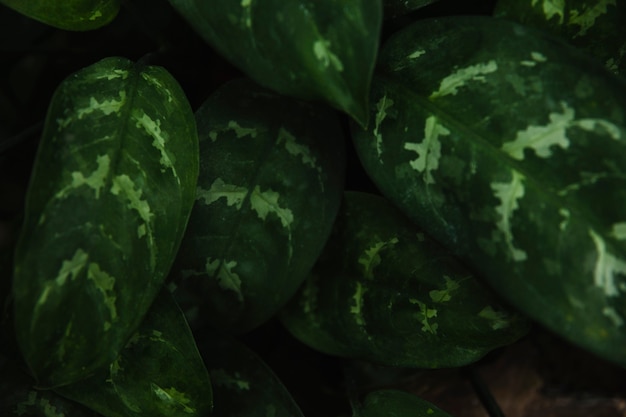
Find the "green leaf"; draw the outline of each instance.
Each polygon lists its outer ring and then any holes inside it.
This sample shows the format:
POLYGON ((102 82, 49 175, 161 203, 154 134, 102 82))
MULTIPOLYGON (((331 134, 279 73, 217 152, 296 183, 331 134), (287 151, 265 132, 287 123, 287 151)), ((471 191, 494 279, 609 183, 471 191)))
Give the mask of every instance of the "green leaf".
POLYGON ((530 26, 540 28, 560 37, 598 59, 611 71, 622 76, 626 75, 626 33, 623 29, 626 24, 626 3, 619 0, 499 0, 495 6, 494 16, 509 19, 530 26))
POLYGON ((450 415, 441 410, 432 404, 414 395, 401 391, 388 389, 373 392, 367 395, 361 407, 354 414, 355 417, 377 417, 381 416, 406 417, 450 417, 450 415))
POLYGON ((210 2, 202 0, 170 0, 170 2, 201 36, 227 59, 260 84, 284 94, 306 99, 325 100, 333 106, 346 112, 363 125, 367 124, 368 92, 377 52, 382 18, 381 0, 301 0, 293 1, 271 0, 267 1, 251 0, 214 0, 210 2))
POLYGON ((208 373, 198 351, 192 334, 183 315, 167 290, 162 290, 138 329, 133 335, 118 357, 111 363, 106 371, 83 381, 56 389, 58 393, 79 403, 83 404, 107 417, 136 417, 141 416, 162 417, 204 417, 210 413, 212 406, 212 391, 208 373))
POLYGON ((331 110, 279 96, 247 80, 238 80, 225 85, 213 94, 196 113, 202 161, 194 208, 176 266, 182 278, 176 294, 185 310, 190 306, 199 309, 200 320, 229 331, 246 331, 267 320, 291 297, 308 273, 329 235, 340 203, 345 165, 343 133, 336 114, 331 110))
POLYGON ((368 132, 354 126, 354 140, 362 163, 381 190, 413 220, 464 260, 515 306, 569 340, 615 362, 626 364, 626 244, 624 204, 626 197, 626 83, 574 49, 536 31, 504 20, 474 17, 459 17, 417 22, 391 38, 381 52, 381 75, 374 84, 371 110, 377 122, 368 132))
POLYGON ((210 334, 201 346, 201 351, 209 369, 214 389, 215 405, 212 416, 217 417, 302 417, 302 413, 290 394, 268 366, 252 351, 236 340, 210 334))
POLYGON ((82 379, 113 361, 139 324, 159 290, 175 256, 193 203, 198 170, 198 142, 193 114, 184 94, 177 83, 163 68, 145 66, 120 58, 108 58, 82 70, 66 79, 57 90, 50 105, 27 196, 25 219, 16 251, 13 289, 17 338, 26 361, 41 387, 55 387, 82 379))
POLYGON ((281 319, 291 333, 302 342, 327 354, 356 358, 391 366, 430 368, 462 366, 477 360, 493 349, 513 342, 526 333, 528 327, 526 321, 516 314, 502 307, 495 294, 481 283, 447 251, 418 229, 400 212, 382 197, 361 193, 347 192, 331 238, 308 279, 297 295, 281 313, 281 319))
POLYGON ((439 0, 383 0, 385 19, 389 18, 396 17, 409 13, 433 3, 439 0))
POLYGON ((97 29, 111 22, 116 16, 120 7, 120 0, 4 0, 0 0, 0 3, 13 9, 31 18, 52 26, 62 29, 76 31, 83 31, 97 29))

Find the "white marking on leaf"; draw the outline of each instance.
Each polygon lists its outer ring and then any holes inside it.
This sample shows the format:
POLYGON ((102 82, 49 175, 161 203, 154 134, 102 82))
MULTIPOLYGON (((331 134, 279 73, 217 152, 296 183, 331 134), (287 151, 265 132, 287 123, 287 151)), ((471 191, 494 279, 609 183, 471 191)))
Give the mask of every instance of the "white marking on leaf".
POLYGON ((621 222, 619 223, 614 223, 612 227, 612 231, 611 235, 615 238, 619 240, 626 240, 626 222, 621 222))
POLYGON ((533 149, 538 157, 545 158, 552 156, 552 146, 558 146, 565 150, 569 148, 570 141, 567 135, 567 130, 576 127, 591 132, 595 132, 599 127, 603 133, 608 134, 612 139, 617 140, 621 138, 621 131, 619 127, 608 121, 600 119, 575 119, 575 111, 565 102, 561 102, 562 113, 552 112, 549 116, 550 123, 543 126, 530 126, 524 130, 518 132, 516 138, 512 141, 504 143, 501 149, 515 159, 520 160, 524 160, 524 149, 533 149))
POLYGON ((438 324, 431 320, 437 317, 438 312, 437 309, 431 309, 425 304, 416 299, 411 298, 409 301, 412 304, 417 304, 421 310, 416 315, 420 321, 422 325, 421 330, 426 333, 437 334, 438 324))
POLYGON ((243 17, 245 26, 249 29, 251 29, 252 25, 252 12, 251 10, 252 0, 241 0, 240 4, 243 9, 243 17))
POLYGON ((603 315, 610 319, 614 326, 616 327, 620 327, 624 325, 624 318, 612 307, 604 307, 602 311, 603 315))
MULTIPOLYGON (((553 16, 558 16, 559 24, 563 23, 565 15, 565 0, 542 0, 542 9, 547 21, 551 20, 553 16)), ((532 0, 531 5, 533 7, 541 0, 532 0)))
POLYGON ((430 95, 430 99, 438 98, 449 95, 456 95, 460 87, 466 86, 468 82, 473 81, 485 83, 486 79, 485 75, 495 72, 499 68, 495 60, 488 61, 490 62, 478 64, 464 68, 458 69, 453 73, 445 78, 440 82, 439 89, 430 95))
POLYGON ((419 155, 417 159, 410 161, 410 166, 419 172, 424 174, 423 179, 426 184, 433 184, 436 182, 431 173, 439 168, 439 160, 441 156, 441 144, 439 140, 439 136, 445 136, 450 134, 449 130, 439 123, 435 116, 429 116, 426 120, 424 132, 425 137, 423 141, 419 143, 404 143, 404 149, 415 152, 419 155))
POLYGON ((126 102, 126 92, 123 90, 119 92, 119 100, 112 99, 100 102, 94 97, 90 97, 90 102, 88 107, 77 109, 76 113, 79 121, 85 116, 97 111, 101 112, 108 116, 113 113, 119 113, 119 112, 126 102))
POLYGON ((260 187, 257 184, 252 193, 250 199, 251 207, 256 211, 259 218, 265 221, 268 214, 272 213, 276 215, 280 221, 283 227, 289 229, 294 219, 292 211, 287 208, 281 207, 278 201, 280 197, 279 193, 269 189, 266 191, 261 191, 260 187))
POLYGON ((593 240, 596 251, 596 262, 594 270, 594 285, 603 290, 604 294, 609 297, 619 296, 618 284, 616 283, 618 275, 626 276, 626 262, 607 251, 606 244, 604 240, 593 229, 589 229, 589 234, 593 240))
POLYGON ((376 107, 377 111, 375 119, 375 124, 374 128, 373 133, 376 139, 376 146, 377 152, 379 159, 382 154, 382 142, 383 140, 382 133, 380 133, 380 126, 387 116, 387 109, 393 106, 394 102, 392 99, 388 99, 386 94, 377 102, 376 107))
POLYGON ((577 25, 581 28, 574 36, 574 38, 586 35, 587 31, 594 26, 597 19, 606 14, 609 13, 608 6, 617 6, 616 0, 596 0, 596 4, 592 6, 588 6, 581 11, 574 9, 570 10, 568 25, 577 25))
POLYGON ((221 198, 225 198, 228 206, 234 206, 238 209, 240 209, 244 200, 248 193, 248 191, 245 187, 241 187, 233 184, 226 184, 221 178, 217 178, 211 185, 209 190, 202 189, 199 185, 197 188, 196 195, 196 200, 203 200, 204 204, 209 205, 221 198))
POLYGON ((510 321, 507 313, 494 310, 491 306, 487 306, 478 313, 478 316, 487 320, 491 321, 491 329, 496 330, 504 329, 510 327, 510 321))
POLYGON ((458 282, 446 275, 444 275, 445 284, 445 288, 441 290, 433 290, 429 291, 429 295, 432 301, 438 303, 443 303, 448 301, 452 298, 452 293, 460 288, 459 282, 458 282))
POLYGON ((570 217, 570 212, 568 209, 562 208, 559 210, 559 214, 563 217, 563 219, 560 224, 559 227, 561 231, 565 231, 569 223, 570 217))
POLYGON ((235 293, 239 301, 243 302, 243 296, 241 287, 242 283, 238 274, 234 272, 234 268, 237 266, 237 262, 217 259, 207 258, 205 266, 206 273, 210 276, 215 278, 220 288, 227 291, 231 291, 235 293))
POLYGON ((210 372, 211 381, 214 385, 230 389, 234 389, 240 391, 250 391, 250 382, 242 378, 241 374, 239 372, 235 372, 231 375, 230 373, 223 369, 211 369, 210 372))
POLYGON ((164 167, 160 170, 164 172, 167 168, 171 169, 174 176, 180 185, 180 180, 175 168, 173 158, 167 151, 165 146, 168 141, 168 133, 161 130, 161 119, 154 120, 143 111, 134 111, 133 116, 136 121, 136 128, 143 128, 146 133, 153 138, 152 146, 156 148, 161 153, 160 164, 164 167))
MULTIPOLYGON (((248 136, 255 139, 258 133, 256 128, 248 128, 240 126, 237 121, 232 120, 229 121, 226 129, 235 132, 236 138, 239 139, 248 136)), ((217 138, 217 133, 216 136, 217 138)))
POLYGON ((352 297, 354 303, 350 307, 350 313, 354 315, 355 321, 359 326, 365 326, 365 321, 362 314, 363 302, 363 298, 364 294, 368 291, 361 283, 357 281, 356 284, 356 288, 355 292, 352 297))
POLYGON ((116 296, 114 292, 115 278, 103 271, 97 263, 93 262, 89 264, 87 275, 88 280, 92 281, 95 287, 102 296, 104 305, 107 307, 111 321, 104 321, 104 328, 105 331, 109 330, 111 326, 111 322, 115 321, 118 317, 116 307, 116 296))
POLYGON ((416 59, 420 57, 425 54, 426 54, 426 51, 422 49, 419 49, 415 51, 407 56, 407 58, 412 59, 410 60, 416 59))
POLYGON ((96 199, 99 199, 100 191, 104 186, 110 169, 110 157, 105 153, 104 155, 98 155, 96 159, 97 167, 89 176, 85 177, 82 172, 76 171, 71 173, 72 179, 72 183, 64 188, 54 196, 61 199, 67 197, 70 191, 85 185, 95 190, 96 199))
POLYGON ((177 390, 175 387, 163 388, 156 384, 151 382, 151 388, 157 399, 163 403, 169 409, 181 409, 184 413, 191 414, 195 414, 196 409, 190 406, 191 402, 191 398, 186 394, 177 390))
POLYGON ((163 92, 167 96, 167 100, 170 104, 173 100, 172 92, 157 78, 142 71, 141 75, 144 80, 156 88, 159 92, 163 92))
POLYGON ((55 283, 59 286, 63 286, 66 282, 67 278, 71 276, 71 280, 75 280, 83 269, 87 264, 88 258, 88 254, 83 250, 79 248, 75 252, 73 256, 70 260, 66 260, 62 262, 62 265, 55 279, 55 283))
POLYGON ((324 39, 320 39, 315 41, 313 45, 313 51, 317 60, 321 62, 324 67, 327 68, 331 65, 337 72, 342 72, 344 69, 343 65, 340 59, 330 50, 331 42, 324 39))
POLYGON ((358 264, 363 265, 363 276, 367 279, 374 279, 373 269, 381 263, 381 258, 380 253, 384 250, 389 249, 399 242, 399 238, 395 237, 389 240, 377 242, 372 246, 364 251, 362 255, 358 259, 358 264))
POLYGON ((513 169, 512 174, 512 179, 510 183, 495 182, 491 183, 491 188, 496 198, 500 199, 500 203, 495 209, 500 218, 496 224, 499 231, 504 235, 505 241, 511 256, 514 261, 523 261, 527 259, 527 254, 522 250, 515 247, 513 243, 513 237, 511 221, 514 213, 519 207, 518 202, 524 195, 524 186, 523 184, 524 176, 513 169))

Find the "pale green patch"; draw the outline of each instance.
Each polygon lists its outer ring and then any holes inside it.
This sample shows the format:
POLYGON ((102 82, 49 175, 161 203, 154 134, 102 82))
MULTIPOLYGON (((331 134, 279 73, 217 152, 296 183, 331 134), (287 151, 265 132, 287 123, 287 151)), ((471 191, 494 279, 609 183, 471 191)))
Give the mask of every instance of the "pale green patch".
POLYGON ((464 68, 458 69, 450 75, 446 77, 440 82, 439 89, 431 94, 429 98, 432 99, 443 97, 449 95, 456 95, 458 91, 461 87, 466 86, 468 82, 473 81, 485 83, 486 79, 485 75, 495 72, 499 68, 495 60, 490 60, 490 62, 478 64, 464 68))
POLYGON ((617 0, 596 0, 595 5, 586 8, 581 11, 574 9, 570 10, 568 25, 576 25, 580 27, 580 29, 574 37, 584 36, 591 27, 593 27, 597 19, 603 15, 609 13, 608 8, 610 6, 616 7, 617 3, 617 0))
POLYGON ((542 9, 547 21, 551 20, 554 16, 558 16, 559 24, 563 23, 565 15, 565 0, 532 0, 531 2, 531 6, 535 6, 539 1, 541 1, 542 9))
POLYGON ((604 307, 602 311, 603 315, 610 319, 614 326, 616 327, 620 327, 624 325, 624 319, 614 308, 610 307, 604 307))
POLYGON ((374 128, 373 133, 376 139, 376 146, 377 152, 379 159, 382 154, 382 143, 383 139, 382 134, 380 131, 380 126, 387 116, 387 110, 393 106, 394 102, 392 99, 388 99, 386 94, 377 102, 376 107, 377 111, 375 119, 375 124, 374 128))
POLYGON ((621 132, 619 127, 609 121, 600 119, 575 119, 575 111, 565 102, 561 102, 562 113, 554 112, 550 113, 549 118, 550 122, 546 125, 542 126, 530 126, 524 130, 518 131, 516 137, 513 141, 505 142, 501 149, 515 159, 520 160, 524 160, 524 149, 533 149, 538 157, 545 158, 552 156, 552 152, 551 147, 558 146, 565 150, 569 148, 570 141, 567 135, 567 129, 576 127, 591 132, 596 132, 598 128, 604 133, 609 135, 612 139, 617 140, 621 138, 621 132))
POLYGON ((614 297, 619 295, 617 280, 618 275, 626 276, 626 262, 623 260, 608 252, 605 241, 593 230, 589 228, 589 234, 593 240, 596 251, 596 261, 594 269, 594 285, 603 290, 604 294, 609 297, 614 297))
POLYGON ((524 66, 532 67, 536 66, 537 63, 542 63, 547 61, 547 59, 544 55, 539 52, 535 51, 531 52, 531 59, 533 60, 526 60, 520 61, 520 64, 524 66))
POLYGON ((224 197, 228 206, 235 206, 239 211, 249 191, 244 187, 225 183, 221 178, 217 178, 211 185, 210 190, 205 190, 198 186, 196 192, 196 200, 202 200, 207 206, 224 197))
MULTIPOLYGON (((237 121, 232 120, 228 122, 226 129, 234 132, 237 139, 239 139, 248 136, 252 138, 256 138, 258 132, 256 128, 248 128, 240 126, 237 121)), ((217 137, 217 133, 215 133, 215 137, 217 137)))
POLYGON ((67 278, 71 276, 71 280, 75 280, 86 265, 89 257, 86 252, 79 248, 75 252, 73 256, 70 260, 63 261, 60 269, 54 281, 58 286, 62 286, 66 283, 67 278))
POLYGON ((234 272, 234 268, 238 265, 236 261, 231 261, 209 258, 206 259, 205 270, 208 275, 215 278, 219 286, 222 290, 234 292, 240 302, 243 301, 243 296, 241 287, 242 283, 238 274, 234 272))
POLYGON ((415 170, 424 174, 423 179, 426 184, 434 184, 435 182, 432 172, 438 169, 441 155, 441 144, 439 140, 439 136, 445 136, 450 134, 449 130, 439 123, 435 116, 429 116, 426 120, 424 132, 425 137, 423 141, 419 143, 404 143, 404 150, 413 151, 418 154, 418 158, 414 160, 410 161, 410 166, 415 170))
POLYGON ((151 388, 156 397, 157 398, 168 407, 178 409, 188 414, 193 414, 196 412, 195 408, 191 407, 191 398, 186 394, 177 390, 175 387, 163 388, 154 383, 151 383, 151 388))
POLYGON ((250 391, 250 382, 242 378, 241 374, 239 372, 235 372, 232 375, 223 369, 214 369, 210 371, 210 375, 212 384, 230 389, 234 389, 238 391, 250 391))
POLYGON ((571 214, 569 210, 564 208, 559 209, 559 213, 563 218, 563 219, 559 225, 559 227, 561 231, 565 231, 568 225, 570 220, 571 214))
POLYGON ((435 412, 432 408, 428 408, 426 412, 429 415, 431 415, 435 413, 435 412))
POLYGON ((71 173, 72 179, 72 183, 65 187, 54 196, 60 199, 67 197, 70 191, 85 185, 94 190, 95 192, 96 199, 99 199, 100 191, 104 186, 110 169, 110 157, 106 154, 102 155, 98 155, 96 159, 97 167, 89 176, 85 177, 82 172, 76 171, 71 173))
POLYGON ((415 51, 407 56, 407 58, 412 59, 410 60, 416 59, 426 54, 426 51, 421 49, 419 49, 415 51))
POLYGON ((365 321, 362 314, 363 302, 363 297, 368 290, 360 282, 356 282, 356 288, 355 292, 352 297, 354 303, 350 307, 350 313, 354 315, 355 321, 359 326, 365 326, 365 321))
POLYGON ((96 111, 99 111, 103 113, 107 116, 113 113, 119 113, 121 109, 126 103, 126 92, 123 90, 119 92, 119 100, 112 99, 99 102, 95 97, 91 97, 90 100, 89 106, 83 108, 77 109, 76 114, 79 120, 83 119, 85 116, 90 114, 96 111))
POLYGON ((303 164, 317 171, 318 179, 322 191, 324 191, 324 184, 322 178, 322 168, 317 164, 317 160, 312 154, 310 148, 306 145, 298 143, 294 135, 282 127, 278 131, 278 137, 276 143, 278 145, 284 143, 285 148, 290 155, 301 158, 303 164))
POLYGON ((95 80, 105 79, 109 81, 111 80, 120 78, 124 80, 128 77, 129 73, 127 70, 116 69, 112 70, 112 71, 101 74, 97 74, 89 78, 95 80))
POLYGON ((621 223, 617 223, 613 224, 612 229, 611 235, 615 238, 619 240, 626 240, 626 222, 619 222, 621 223))
MULTIPOLYGON (((88 20, 93 21, 94 21, 103 16, 100 10, 96 10, 89 16, 88 20)), ((48 417, 47 415, 46 417, 48 417)))
POLYGON ((167 100, 170 104, 173 100, 172 93, 168 87, 161 82, 158 78, 148 74, 142 71, 141 77, 147 82, 153 86, 156 87, 157 91, 164 93, 167 97, 167 100))
POLYGON ((56 407, 52 405, 48 399, 44 398, 37 398, 38 393, 35 391, 29 391, 27 399, 25 401, 18 403, 14 411, 15 415, 20 416, 25 415, 29 416, 34 415, 40 416, 43 411, 43 416, 48 417, 67 417, 64 413, 57 411, 56 407))
POLYGON ((416 299, 411 298, 409 301, 412 304, 416 304, 419 306, 420 310, 417 316, 420 321, 422 325, 421 330, 426 333, 437 334, 438 324, 431 320, 437 317, 438 309, 431 309, 425 304, 416 299))
POLYGON ((515 247, 513 243, 513 236, 511 222, 514 213, 519 207, 518 200, 524 196, 524 186, 523 184, 524 176, 515 170, 512 170, 512 179, 510 183, 506 183, 494 182, 490 184, 492 190, 496 198, 500 200, 500 204, 496 207, 496 213, 500 216, 496 224, 499 231, 503 234, 512 259, 517 262, 527 260, 527 254, 522 250, 515 247))
POLYGON ((295 219, 291 210, 280 206, 279 202, 280 194, 270 189, 266 191, 261 191, 260 187, 257 185, 252 192, 250 198, 251 207, 256 211, 259 218, 264 221, 266 220, 268 214, 272 213, 277 216, 280 221, 282 226, 290 230, 290 226, 295 219))
POLYGON ((314 42, 313 47, 313 51, 317 60, 321 62, 324 67, 327 68, 331 65, 337 72, 342 72, 344 69, 343 65, 341 61, 330 49, 331 45, 330 41, 323 39, 321 39, 314 42))
POLYGON ((358 264, 363 265, 363 276, 367 279, 373 279, 374 277, 373 271, 381 262, 381 258, 380 253, 384 250, 390 249, 399 242, 399 238, 395 237, 392 239, 375 243, 374 245, 364 251, 362 255, 358 259, 358 264))
POLYGON ((140 188, 135 190, 135 185, 128 175, 124 174, 113 178, 110 192, 116 196, 123 196, 128 202, 128 208, 137 212, 145 227, 145 234, 148 240, 148 247, 151 253, 150 262, 151 268, 154 268, 156 264, 156 256, 153 233, 151 222, 154 215, 151 211, 149 203, 141 198, 143 192, 140 188))
POLYGON ((491 306, 487 306, 478 313, 478 316, 485 319, 490 321, 491 323, 490 325, 493 330, 497 330, 504 329, 510 327, 510 321, 508 316, 506 312, 495 311, 491 306))
POLYGON ((143 111, 139 114, 140 110, 133 113, 134 120, 135 119, 137 128, 143 128, 146 133, 153 139, 152 146, 158 150, 161 156, 160 159, 160 163, 163 168, 161 170, 163 173, 167 168, 171 169, 174 176, 180 185, 180 180, 176 171, 173 158, 167 151, 165 146, 169 135, 161 130, 161 120, 159 119, 154 120, 143 111))
POLYGON ((243 9, 243 17, 245 26, 249 29, 251 29, 252 25, 252 17, 251 10, 252 0, 241 0, 240 4, 243 9))
POLYGON ((105 331, 109 330, 112 322, 118 318, 116 307, 116 296, 114 291, 115 278, 104 271, 103 272, 98 264, 93 262, 88 265, 87 278, 91 281, 102 296, 104 304, 107 307, 111 321, 104 321, 104 328, 105 331))
POLYGON ((448 276, 444 275, 445 284, 445 288, 438 290, 431 290, 429 293, 431 300, 436 303, 442 303, 450 301, 453 292, 460 288, 459 282, 452 279, 448 276))

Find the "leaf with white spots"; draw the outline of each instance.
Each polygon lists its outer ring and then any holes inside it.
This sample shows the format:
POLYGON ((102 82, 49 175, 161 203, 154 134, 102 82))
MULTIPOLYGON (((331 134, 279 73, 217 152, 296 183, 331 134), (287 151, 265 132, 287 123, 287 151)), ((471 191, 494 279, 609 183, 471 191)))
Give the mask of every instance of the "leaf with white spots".
POLYGON ((116 16, 119 11, 121 0, 65 0, 61 1, 47 0, 31 0, 27 1, 17 0, 0 0, 0 3, 5 5, 31 18, 60 29, 75 31, 84 31, 97 29, 110 23, 116 16))
POLYGON ((460 366, 475 361, 492 349, 514 341, 527 331, 527 323, 521 316, 501 307, 495 294, 465 269, 452 254, 425 235, 383 197, 347 191, 332 235, 306 282, 281 313, 280 318, 287 329, 303 343, 326 354, 365 360, 389 366, 430 368, 460 366), (485 305, 495 305, 502 317, 498 327, 481 315, 485 305))
MULTIPOLYGON (((466 262, 515 307, 571 341, 616 363, 626 364, 626 262, 626 232, 624 212, 626 197, 626 84, 593 59, 539 31, 506 20, 483 17, 452 17, 420 21, 391 36, 381 50, 378 73, 373 82, 371 103, 393 101, 393 110, 366 131, 353 124, 353 140, 361 163, 380 191, 416 223, 466 262)), ((583 10, 574 5, 585 1, 535 1, 535 9, 567 24, 574 9, 597 16, 594 27, 603 19, 598 13, 608 2, 587 2, 583 10)), ((428 318, 428 309, 439 308, 423 300, 422 318, 428 318)), ((371 118, 381 113, 379 106, 371 105, 371 118)), ((532 0, 515 1, 515 6, 530 5, 532 0)), ((429 323, 422 323, 426 329, 435 330, 429 323)), ((494 328, 503 326, 493 319, 494 328)))
POLYGON ((260 1, 256 0, 215 0, 208 2, 201 0, 170 0, 171 5, 185 18, 200 36, 217 50, 228 60, 257 82, 279 93, 303 99, 323 100, 334 107, 347 113, 363 125, 367 124, 368 91, 374 67, 382 21, 382 0, 355 0, 345 1, 340 4, 333 0, 260 1))
POLYGON ((164 289, 160 293, 146 315, 144 320, 115 360, 104 370, 80 382, 55 389, 58 394, 88 407, 104 416, 141 417, 148 415, 152 417, 203 417, 210 413, 213 397, 209 374, 198 351, 194 338, 182 313, 169 293, 164 289))
POLYGON ((16 251, 14 296, 17 339, 27 363, 42 387, 59 386, 81 379, 108 365, 117 355, 129 336, 139 324, 160 288, 173 261, 195 198, 198 167, 198 142, 193 114, 184 94, 175 80, 162 68, 137 65, 123 58, 108 58, 79 71, 66 79, 58 88, 51 103, 28 193, 24 226, 16 251))
POLYGON ((319 254, 329 233, 339 205, 344 169, 343 136, 336 114, 330 109, 284 97, 265 89, 246 79, 240 79, 222 86, 201 106, 196 115, 200 137, 202 165, 196 191, 196 202, 178 258, 175 275, 181 302, 185 311, 194 311, 194 325, 210 324, 224 330, 242 332, 257 326, 275 314, 296 290, 319 254))

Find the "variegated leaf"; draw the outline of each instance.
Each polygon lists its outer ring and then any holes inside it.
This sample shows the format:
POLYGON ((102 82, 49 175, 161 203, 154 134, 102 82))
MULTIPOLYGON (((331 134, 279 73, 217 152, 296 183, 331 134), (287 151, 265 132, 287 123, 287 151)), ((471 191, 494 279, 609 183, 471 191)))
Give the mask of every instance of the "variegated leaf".
POLYGON ((13 289, 17 338, 26 361, 41 386, 56 386, 74 382, 109 364, 117 355, 140 322, 160 288, 175 256, 193 203, 198 170, 198 142, 193 114, 184 94, 177 83, 163 68, 146 66, 120 58, 108 58, 71 75, 58 88, 51 102, 27 196, 25 219, 16 251, 13 289))
POLYGON ((459 17, 422 21, 403 30, 388 41, 381 54, 381 72, 372 91, 372 114, 376 121, 368 132, 354 126, 354 139, 362 162, 381 190, 418 224, 468 263, 514 305, 569 340, 618 363, 626 364, 626 193, 626 83, 574 49, 530 28, 495 18, 459 17))

